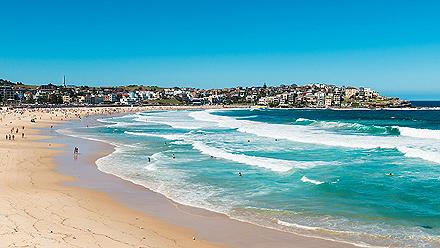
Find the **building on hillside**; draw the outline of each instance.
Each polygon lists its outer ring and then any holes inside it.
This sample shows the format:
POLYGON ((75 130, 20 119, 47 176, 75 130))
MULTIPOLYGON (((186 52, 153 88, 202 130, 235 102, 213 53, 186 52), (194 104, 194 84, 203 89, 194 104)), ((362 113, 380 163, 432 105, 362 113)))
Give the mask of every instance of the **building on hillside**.
POLYGON ((333 95, 332 106, 339 107, 341 106, 341 94, 339 93, 334 93, 333 95))
POLYGON ((316 95, 316 107, 321 108, 325 107, 325 102, 326 96, 324 92, 318 92, 314 95, 316 95))
POLYGON ((71 102, 71 97, 68 95, 64 95, 63 94, 62 99, 63 104, 70 104, 71 102))
POLYGON ((345 97, 348 99, 350 99, 356 96, 357 94, 358 96, 359 90, 357 88, 351 87, 347 87, 344 92, 345 93, 345 97))
POLYGON ((324 104, 325 108, 329 108, 333 106, 333 93, 330 93, 325 96, 325 100, 324 104))
POLYGON ((11 86, 3 85, 4 86, 0 86, 0 102, 5 103, 7 103, 15 100, 15 92, 11 86))
POLYGON ((113 93, 111 93, 103 95, 103 102, 106 103, 113 103, 117 102, 117 95, 113 93))

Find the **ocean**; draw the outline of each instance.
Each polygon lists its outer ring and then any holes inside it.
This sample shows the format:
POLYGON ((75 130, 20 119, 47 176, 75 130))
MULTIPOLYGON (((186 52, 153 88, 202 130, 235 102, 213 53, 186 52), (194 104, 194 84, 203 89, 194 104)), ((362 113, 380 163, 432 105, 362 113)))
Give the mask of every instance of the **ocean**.
POLYGON ((111 143, 116 147, 113 153, 96 161, 99 170, 109 173, 156 191, 179 203, 223 213, 233 218, 268 227, 303 235, 347 242, 366 247, 378 246, 409 247, 440 247, 440 110, 327 110, 285 109, 226 109, 222 110, 177 111, 153 111, 99 119, 100 125, 88 128, 83 126, 61 130, 66 134, 111 143))

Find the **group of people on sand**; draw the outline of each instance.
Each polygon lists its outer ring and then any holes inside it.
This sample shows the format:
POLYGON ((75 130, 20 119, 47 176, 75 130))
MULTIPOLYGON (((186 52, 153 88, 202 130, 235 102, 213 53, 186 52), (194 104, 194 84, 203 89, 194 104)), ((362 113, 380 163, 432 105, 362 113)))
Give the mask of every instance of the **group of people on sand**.
MULTIPOLYGON (((17 128, 13 127, 12 129, 11 127, 10 133, 5 135, 5 139, 8 140, 15 140, 15 134, 17 134, 17 136, 19 132, 19 128, 17 128)), ((23 131, 21 134, 22 139, 25 135, 23 131)), ((22 129, 24 130, 25 128, 23 125, 22 129)))

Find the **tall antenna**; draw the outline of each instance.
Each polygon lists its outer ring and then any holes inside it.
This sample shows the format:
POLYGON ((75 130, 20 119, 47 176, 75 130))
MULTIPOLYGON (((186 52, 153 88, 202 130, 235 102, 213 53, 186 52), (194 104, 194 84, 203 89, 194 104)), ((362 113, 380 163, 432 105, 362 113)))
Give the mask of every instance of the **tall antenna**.
POLYGON ((66 78, 64 74, 63 79, 63 85, 65 89, 66 87, 66 78))

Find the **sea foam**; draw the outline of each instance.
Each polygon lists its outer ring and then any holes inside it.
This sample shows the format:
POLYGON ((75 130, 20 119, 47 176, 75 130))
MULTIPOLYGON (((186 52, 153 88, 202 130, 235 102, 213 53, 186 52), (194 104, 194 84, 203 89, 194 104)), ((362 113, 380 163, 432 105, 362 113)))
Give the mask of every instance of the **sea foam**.
POLYGON ((305 176, 302 176, 300 180, 303 182, 308 183, 309 183, 313 184, 318 185, 325 183, 317 180, 310 179, 305 176))
POLYGON ((184 136, 182 135, 175 135, 163 134, 159 134, 142 132, 136 132, 126 131, 123 133, 130 135, 139 136, 156 137, 157 137, 169 140, 179 140, 183 139, 184 136))
POLYGON ((418 138, 431 139, 435 139, 440 140, 440 130, 423 129, 419 129, 407 127, 401 127, 396 126, 396 129, 397 127, 399 131, 401 136, 413 137, 418 138))
POLYGON ((294 124, 304 125, 308 125, 325 129, 333 129, 350 130, 363 133, 370 134, 396 135, 399 135, 399 131, 398 127, 369 125, 364 125, 359 123, 355 123, 336 121, 322 121, 314 120, 303 118, 297 118, 294 124))
POLYGON ((263 157, 251 156, 248 155, 231 153, 219 148, 208 146, 198 141, 194 141, 192 144, 194 148, 198 150, 203 154, 209 155, 215 158, 220 158, 232 161, 243 164, 259 167, 271 170, 277 172, 286 172, 292 169, 297 168, 309 168, 315 166, 329 163, 319 161, 315 162, 306 162, 294 161, 278 159, 263 157))
POLYGON ((277 124, 272 124, 254 121, 244 120, 238 120, 234 118, 225 116, 211 114, 212 110, 201 111, 193 112, 189 114, 193 119, 214 122, 221 127, 234 128, 241 132, 252 134, 259 136, 277 139, 284 139, 296 142, 340 147, 364 149, 374 149, 378 148, 391 149, 397 149, 408 157, 419 158, 440 164, 440 145, 435 139, 427 140, 416 140, 414 137, 394 136, 342 135, 343 134, 332 133, 314 126, 308 126, 277 124))

